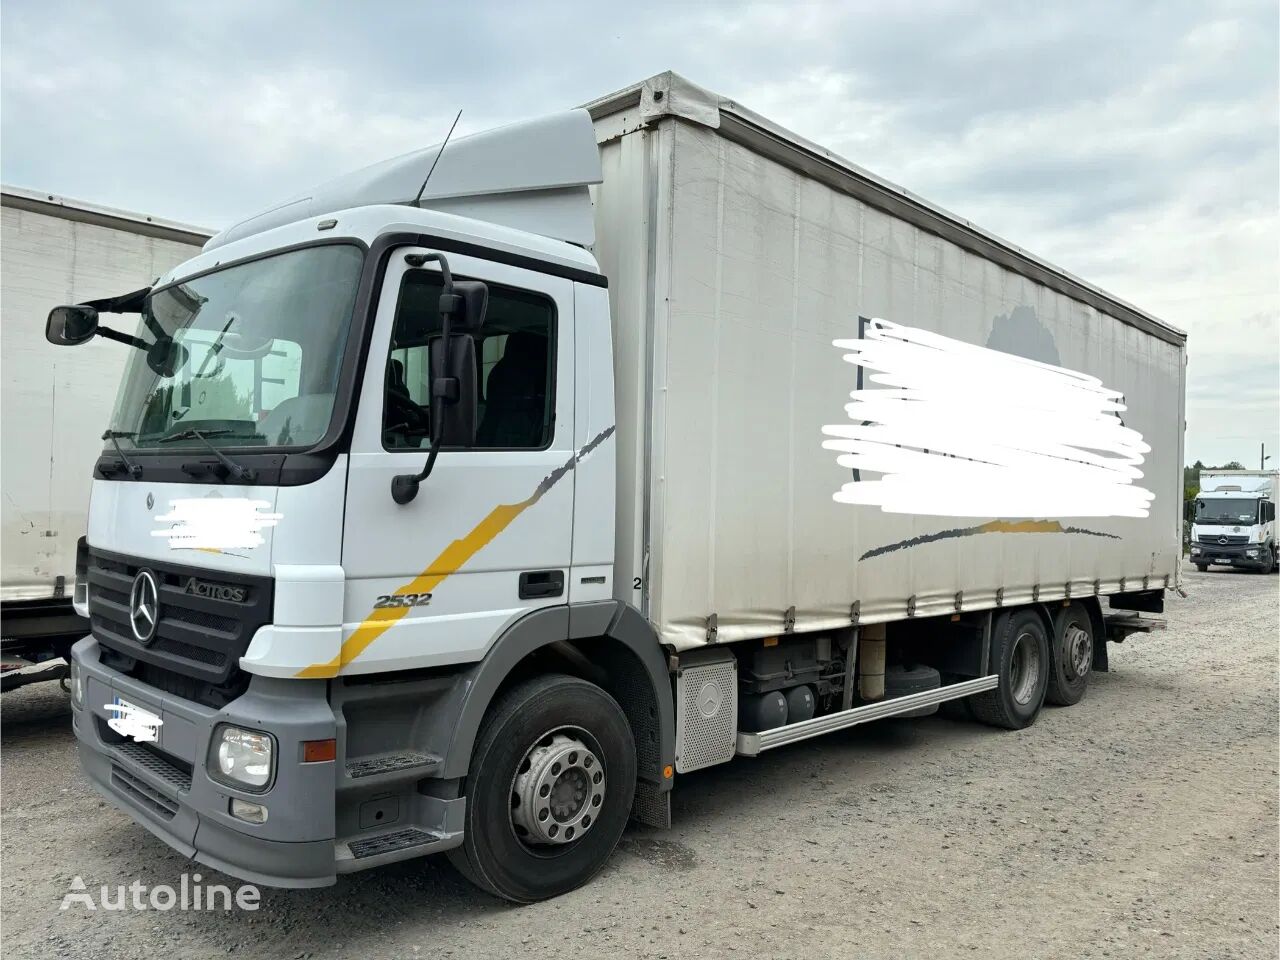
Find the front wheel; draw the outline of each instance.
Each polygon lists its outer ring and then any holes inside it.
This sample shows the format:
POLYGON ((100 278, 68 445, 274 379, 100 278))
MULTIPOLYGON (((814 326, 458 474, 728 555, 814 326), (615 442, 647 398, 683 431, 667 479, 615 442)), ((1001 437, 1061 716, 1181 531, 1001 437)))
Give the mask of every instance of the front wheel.
POLYGON ((1023 729, 1034 723, 1044 702, 1051 662, 1049 638, 1040 617, 1032 610, 1023 609, 1000 613, 992 627, 991 659, 1000 682, 995 689, 969 697, 970 707, 975 719, 987 724, 1013 730, 1023 729))
POLYGON ((517 685, 490 708, 477 738, 467 779, 464 844, 450 853, 451 860, 470 881, 493 894, 516 903, 530 903, 563 894, 584 884, 602 868, 620 839, 628 819, 634 795, 636 772, 635 743, 625 715, 615 700, 597 685, 565 675, 546 675, 517 685))
POLYGON ((1196 568, 1199 572, 1207 572, 1208 568, 1208 564, 1200 564, 1195 564, 1196 568))

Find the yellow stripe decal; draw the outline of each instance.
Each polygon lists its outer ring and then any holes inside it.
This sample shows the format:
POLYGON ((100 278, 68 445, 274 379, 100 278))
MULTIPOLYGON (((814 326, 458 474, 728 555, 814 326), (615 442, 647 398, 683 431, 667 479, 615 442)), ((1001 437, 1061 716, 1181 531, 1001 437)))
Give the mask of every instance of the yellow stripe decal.
POLYGON ((977 531, 983 533, 1001 532, 1012 533, 1057 533, 1066 532, 1058 521, 1040 520, 1023 520, 1019 521, 993 520, 978 527, 977 531))
MULTIPOLYGON (((611 426, 595 437, 577 453, 541 481, 531 496, 517 503, 496 505, 467 535, 450 543, 421 574, 395 591, 396 595, 434 592, 441 584, 502 532, 525 510, 537 502, 563 476, 613 433, 615 427, 611 426)), ((341 667, 353 661, 393 624, 409 612, 409 607, 387 607, 374 609, 343 643, 337 656, 326 662, 316 663, 302 669, 295 675, 299 678, 329 678, 337 675, 341 667)))

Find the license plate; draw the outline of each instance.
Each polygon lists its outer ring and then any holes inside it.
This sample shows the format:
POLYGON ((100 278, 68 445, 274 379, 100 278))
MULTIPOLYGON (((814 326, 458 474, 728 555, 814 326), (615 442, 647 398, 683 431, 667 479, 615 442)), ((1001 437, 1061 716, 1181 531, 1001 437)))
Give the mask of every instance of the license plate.
POLYGON ((159 729, 164 721, 157 715, 117 696, 112 703, 105 706, 110 715, 107 720, 108 726, 116 732, 139 742, 154 742, 158 739, 159 729))

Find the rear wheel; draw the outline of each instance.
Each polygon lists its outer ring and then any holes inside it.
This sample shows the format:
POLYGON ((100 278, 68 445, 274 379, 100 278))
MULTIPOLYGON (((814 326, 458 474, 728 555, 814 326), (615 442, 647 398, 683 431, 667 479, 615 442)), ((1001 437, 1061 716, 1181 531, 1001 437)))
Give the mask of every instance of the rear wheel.
POLYGON ((1094 642, 1094 628, 1087 609, 1080 602, 1073 602, 1057 612, 1054 619, 1054 633, 1046 694, 1047 702, 1057 705, 1073 705, 1084 696, 1092 669, 1094 642))
POLYGON ((969 697, 970 707, 975 719, 987 724, 1013 730, 1025 728, 1034 723, 1044 702, 1051 660, 1049 639, 1040 617, 1033 610, 1023 609, 1001 613, 996 619, 992 631, 991 657, 1000 682, 995 689, 969 697))
POLYGON ((624 712, 608 693, 595 685, 566 675, 547 675, 522 683, 503 696, 489 711, 477 737, 466 785, 465 839, 462 846, 450 852, 450 859, 470 881, 501 898, 526 904, 563 894, 585 883, 601 869, 613 851, 625 828, 634 795, 636 768, 634 740, 624 712))

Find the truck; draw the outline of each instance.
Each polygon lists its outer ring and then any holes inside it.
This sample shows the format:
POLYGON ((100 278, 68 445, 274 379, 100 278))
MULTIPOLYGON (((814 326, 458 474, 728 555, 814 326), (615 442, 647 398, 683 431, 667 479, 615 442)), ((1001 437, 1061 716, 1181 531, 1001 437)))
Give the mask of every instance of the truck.
POLYGON ((1276 499, 1280 484, 1280 472, 1273 470, 1225 470, 1201 471, 1199 491, 1194 502, 1194 512, 1191 531, 1190 558, 1200 572, 1206 572, 1211 565, 1268 573, 1280 571, 1280 554, 1276 540, 1276 499))
POLYGON ((4 509, 0 580, 0 691, 65 676, 70 645, 89 633, 88 622, 71 607, 77 539, 85 532, 93 463, 126 358, 113 345, 98 344, 74 353, 50 351, 39 327, 52 301, 89 298, 147 286, 163 273, 196 254, 212 232, 177 222, 11 186, 0 187, 4 268, 0 276, 0 347, 6 367, 0 397, 5 418, 2 458, 4 509))
POLYGON ((257 884, 311 888, 383 864, 442 852, 481 889, 518 904, 554 897, 587 882, 606 862, 629 821, 667 828, 676 779, 875 720, 947 710, 1002 729, 1028 728, 1045 704, 1074 704, 1107 661, 1107 642, 1159 627, 1165 591, 1179 586, 1185 334, 678 75, 666 72, 576 109, 453 140, 340 177, 226 229, 148 289, 105 305, 70 304, 50 310, 45 336, 60 347, 107 336, 129 356, 94 475, 87 538, 80 544, 75 601, 92 630, 72 651, 73 723, 84 773, 107 798, 184 856, 257 884), (108 312, 140 315, 129 331, 108 312))

